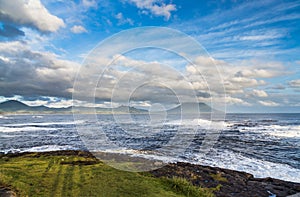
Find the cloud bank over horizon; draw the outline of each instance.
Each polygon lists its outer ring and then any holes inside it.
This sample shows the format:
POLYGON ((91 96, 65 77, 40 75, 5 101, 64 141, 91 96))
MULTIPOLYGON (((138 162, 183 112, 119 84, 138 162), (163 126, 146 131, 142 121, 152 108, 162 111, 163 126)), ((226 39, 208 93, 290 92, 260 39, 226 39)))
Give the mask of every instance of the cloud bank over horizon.
MULTIPOLYGON (((300 1, 279 2, 274 0, 257 3, 248 2, 224 3, 209 3, 199 6, 196 2, 164 1, 151 0, 147 1, 133 0, 108 1, 80 0, 68 4, 62 1, 22 0, 11 1, 7 0, 0 0, 0 101, 15 99, 34 105, 42 104, 53 107, 60 107, 71 105, 72 95, 74 91, 74 80, 83 60, 98 43, 119 32, 133 27, 152 26, 164 26, 174 28, 182 31, 193 38, 205 47, 210 55, 206 56, 199 54, 193 59, 200 67, 195 67, 181 57, 173 54, 169 51, 154 49, 142 49, 124 54, 117 54, 111 67, 103 73, 97 73, 97 69, 90 69, 98 77, 102 74, 101 86, 96 91, 96 103, 101 106, 109 106, 114 90, 118 87, 118 96, 121 100, 114 100, 113 105, 123 104, 122 96, 126 97, 127 88, 136 85, 137 81, 154 81, 136 90, 132 95, 133 106, 148 107, 156 103, 163 103, 166 107, 179 101, 167 87, 188 96, 184 99, 188 102, 191 90, 195 94, 198 102, 209 103, 223 91, 216 88, 209 89, 207 82, 213 87, 215 82, 220 82, 213 66, 218 66, 226 93, 225 101, 229 111, 238 112, 262 112, 267 111, 278 112, 294 110, 300 112, 300 61, 298 55, 300 51, 299 20, 300 1), (164 82, 165 87, 154 82, 160 80, 164 82), (124 84, 120 84, 120 79, 124 80, 124 84), (250 14, 246 14, 244 10, 248 10, 250 14)), ((171 44, 177 42, 175 37, 174 40, 157 37, 162 43, 165 39, 171 44)), ((81 105, 92 105, 82 101, 81 105)), ((108 47, 107 50, 116 50, 108 47)))

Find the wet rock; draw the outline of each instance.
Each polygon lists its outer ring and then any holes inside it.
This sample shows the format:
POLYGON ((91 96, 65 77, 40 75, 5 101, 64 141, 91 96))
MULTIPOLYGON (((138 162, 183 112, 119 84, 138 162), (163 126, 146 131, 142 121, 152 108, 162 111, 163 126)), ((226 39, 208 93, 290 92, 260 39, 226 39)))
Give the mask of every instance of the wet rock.
POLYGON ((15 192, 14 192, 8 188, 2 187, 0 187, 0 196, 3 197, 16 197, 17 196, 15 192))
POLYGON ((300 192, 300 183, 288 182, 276 179, 270 178, 254 178, 252 174, 214 167, 195 165, 187 163, 178 163, 174 164, 169 164, 159 169, 150 172, 157 177, 166 177, 170 178, 175 177, 180 177, 184 178, 188 180, 195 185, 208 188, 215 188, 219 185, 221 185, 220 189, 213 191, 217 197, 241 197, 239 196, 248 197, 270 197, 273 193, 277 197, 284 197, 290 195, 295 194, 300 192))

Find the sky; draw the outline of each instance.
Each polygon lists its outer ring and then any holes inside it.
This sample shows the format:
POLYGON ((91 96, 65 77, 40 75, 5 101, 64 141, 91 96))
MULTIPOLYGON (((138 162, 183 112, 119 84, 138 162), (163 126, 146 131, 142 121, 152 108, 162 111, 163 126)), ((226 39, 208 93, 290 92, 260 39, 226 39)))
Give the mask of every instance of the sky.
POLYGON ((165 108, 171 107, 183 101, 189 102, 195 99, 199 102, 226 104, 226 112, 300 112, 300 1, 281 1, 277 0, 253 1, 224 0, 220 1, 148 0, 77 0, 73 1, 55 0, 0 0, 0 102, 12 99, 21 101, 29 105, 45 105, 51 107, 67 107, 71 105, 93 106, 95 100, 96 106, 105 107, 127 104, 145 109, 161 103, 165 108), (163 27, 167 29, 149 37, 157 43, 166 43, 169 47, 182 45, 182 50, 177 53, 159 48, 151 48, 136 49, 122 53, 117 49, 122 45, 113 45, 112 37, 116 39, 118 35, 125 37, 120 44, 134 46, 130 41, 144 43, 144 27, 163 27), (87 86, 92 78, 94 83, 93 99, 82 98, 89 95, 87 86), (166 37, 167 31, 182 33, 181 39, 166 37), (186 60, 184 51, 199 52, 191 59, 192 63, 186 60), (192 39, 202 47, 200 51, 186 44, 192 39), (135 28, 127 39, 125 30, 129 31, 135 28), (109 61, 113 61, 109 68, 103 65, 109 61), (116 52, 116 55, 105 56, 108 52, 116 52), (81 80, 75 88, 77 78, 81 80), (72 99, 75 93, 77 99, 72 99), (90 62, 96 61, 95 66, 90 62))

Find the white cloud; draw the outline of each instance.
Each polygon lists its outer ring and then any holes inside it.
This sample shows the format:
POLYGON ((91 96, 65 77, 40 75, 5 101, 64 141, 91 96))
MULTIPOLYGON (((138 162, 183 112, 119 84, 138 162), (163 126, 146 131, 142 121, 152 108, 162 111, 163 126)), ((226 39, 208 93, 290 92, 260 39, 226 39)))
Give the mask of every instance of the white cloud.
POLYGON ((250 36, 244 36, 238 37, 239 40, 246 41, 244 40, 249 41, 259 41, 269 39, 274 39, 282 37, 282 36, 265 35, 252 35, 250 36))
POLYGON ((276 3, 273 1, 264 1, 258 2, 250 1, 246 1, 226 10, 222 10, 222 17, 220 17, 220 12, 217 10, 203 17, 195 17, 189 20, 182 21, 178 21, 178 23, 172 23, 171 27, 181 30, 190 35, 192 35, 204 46, 205 46, 214 57, 233 61, 240 59, 259 57, 264 59, 276 56, 277 54, 291 56, 291 54, 297 55, 297 50, 291 49, 288 43, 284 40, 293 30, 293 25, 278 26, 276 23, 281 22, 288 24, 293 24, 294 21, 299 20, 300 14, 294 8, 299 6, 299 2, 286 2, 276 3), (243 15, 247 12, 252 12, 256 15, 248 16, 243 15))
POLYGON ((252 93, 251 94, 257 97, 268 97, 268 95, 265 91, 261 90, 257 90, 256 89, 252 90, 252 93))
POLYGON ((282 30, 278 30, 274 29, 276 30, 268 30, 267 32, 262 30, 253 30, 244 34, 245 35, 239 36, 241 35, 233 37, 235 38, 242 41, 264 41, 269 40, 282 38, 286 36, 286 33, 281 29, 282 30))
POLYGON ((259 81, 255 79, 251 78, 243 77, 233 77, 227 80, 230 82, 238 85, 239 85, 239 86, 244 88, 251 87, 256 87, 260 85, 264 85, 265 83, 264 81, 260 80, 259 81))
POLYGON ((39 97, 34 100, 26 100, 26 97, 20 97, 17 99, 15 100, 18 100, 30 106, 39 106, 43 105, 47 107, 54 108, 64 108, 72 106, 74 106, 72 105, 81 101, 74 101, 71 99, 61 98, 57 97, 53 97, 43 96, 44 97, 39 97))
POLYGON ((245 101, 240 98, 230 97, 231 96, 226 96, 226 103, 229 104, 234 105, 239 104, 237 105, 251 106, 251 104, 245 101))
POLYGON ((73 82, 77 69, 80 65, 74 62, 62 59, 55 54, 54 53, 37 51, 32 50, 26 43, 17 41, 11 42, 0 42, 0 54, 10 61, 2 61, 0 69, 0 95, 9 97, 14 95, 29 96, 46 96, 71 97, 71 94, 68 90, 73 87, 73 82))
POLYGON ((51 102, 49 102, 46 104, 45 105, 45 106, 53 108, 64 108, 69 107, 73 105, 73 100, 69 99, 62 99, 60 100, 55 100, 51 102))
POLYGON ((261 105, 271 107, 279 106, 279 104, 275 102, 271 101, 258 101, 261 105))
POLYGON ((129 2, 134 3, 137 7, 138 8, 142 10, 142 13, 146 14, 148 11, 152 14, 156 16, 164 16, 166 20, 170 20, 169 19, 171 16, 171 12, 177 10, 175 4, 166 4, 160 0, 126 0, 129 2))
POLYGON ((148 109, 152 106, 152 103, 148 101, 132 101, 134 102, 130 102, 130 106, 141 108, 148 109))
POLYGON ((71 30, 73 33, 77 34, 84 33, 88 32, 84 27, 79 25, 76 25, 72 27, 71 30))
POLYGON ((43 32, 56 32, 60 28, 65 26, 64 21, 56 16, 52 15, 42 4, 40 0, 29 0, 25 1, 21 0, 13 0, 15 1, 7 0, 0 0, 1 7, 0 8, 0 19, 3 21, 12 22, 18 25, 31 27, 43 32))
MULTIPOLYGON (((219 66, 221 78, 223 78, 223 84, 225 88, 227 94, 233 95, 236 94, 243 94, 247 88, 255 88, 260 86, 267 85, 263 78, 270 78, 286 74, 287 73, 284 69, 283 65, 277 62, 261 62, 252 60, 237 62, 231 66, 224 61, 216 60, 209 57, 197 57, 195 63, 201 66, 197 67, 197 69, 191 65, 186 65, 186 71, 188 74, 188 78, 192 80, 192 82, 196 84, 199 81, 201 81, 201 75, 205 76, 206 80, 211 84, 214 82, 220 82, 220 76, 216 72, 215 65, 219 66)), ((262 96, 265 96, 265 93, 256 91, 255 94, 262 96)))
POLYGON ((0 56, 0 61, 2 61, 6 63, 10 62, 11 60, 10 59, 6 57, 0 56))
POLYGON ((44 105, 44 106, 48 104, 48 101, 44 100, 41 100, 37 99, 33 101, 31 101, 23 100, 23 98, 18 100, 20 101, 26 104, 26 105, 33 106, 39 106, 44 105))
MULTIPOLYGON (((221 79, 219 78, 218 74, 214 68, 214 64, 219 66, 221 76, 223 80, 223 84, 227 95, 226 103, 229 105, 243 105, 247 106, 252 105, 256 102, 255 97, 264 98, 269 97, 268 93, 264 91, 264 87, 268 83, 264 80, 270 78, 287 75, 290 73, 286 71, 286 67, 282 63, 278 62, 273 62, 253 60, 248 60, 238 61, 231 65, 227 64, 225 61, 215 60, 208 57, 202 57, 204 56, 196 58, 196 65, 201 65, 198 67, 194 67, 191 65, 186 65, 187 78, 192 81, 193 87, 202 88, 203 91, 208 86, 204 82, 202 77, 205 78, 210 87, 215 85, 213 83, 221 83, 221 79), (252 89, 250 93, 248 89, 252 89)), ((262 101, 261 105, 276 106, 282 102, 276 102, 262 101)), ((209 92, 212 94, 218 94, 221 90, 214 88, 215 92, 209 92)), ((293 81, 292 85, 296 86, 296 81, 293 81)))
POLYGON ((133 20, 129 18, 125 18, 121 12, 119 12, 116 16, 115 14, 115 18, 118 19, 118 25, 122 25, 127 24, 133 25, 134 23, 134 21, 133 20))
POLYGON ((236 76, 237 75, 245 77, 267 78, 271 78, 286 75, 291 73, 287 71, 285 66, 281 62, 269 61, 258 60, 254 59, 249 59, 251 60, 244 60, 236 63, 236 65, 239 64, 238 67, 239 71, 236 72, 236 76))
POLYGON ((197 102, 197 97, 206 96, 210 96, 197 89, 195 93, 192 84, 182 77, 180 72, 169 66, 153 61, 146 61, 138 59, 134 59, 123 55, 117 55, 111 59, 116 60, 107 69, 102 70, 106 65, 104 58, 93 60, 97 66, 90 65, 89 67, 84 66, 80 72, 81 75, 79 81, 76 86, 75 95, 79 95, 88 97, 92 97, 96 96, 96 99, 103 100, 112 100, 120 103, 128 101, 129 97, 137 105, 145 107, 145 104, 158 103, 178 103, 178 96, 182 102, 197 102), (86 87, 92 87, 97 86, 95 93, 86 87), (102 73, 100 78, 96 73, 102 73), (97 84, 93 83, 98 80, 97 84))
POLYGON ((82 0, 82 5, 87 8, 97 8, 97 4, 96 0, 82 0))
POLYGON ((293 80, 289 82, 289 85, 294 88, 300 88, 300 79, 296 79, 298 80, 293 80))

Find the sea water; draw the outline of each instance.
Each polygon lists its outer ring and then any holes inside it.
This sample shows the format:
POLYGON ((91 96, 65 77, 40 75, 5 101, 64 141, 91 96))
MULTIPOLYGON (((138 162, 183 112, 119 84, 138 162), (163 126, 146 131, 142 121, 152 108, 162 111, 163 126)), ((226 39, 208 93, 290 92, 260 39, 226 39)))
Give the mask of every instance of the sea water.
POLYGON ((213 166, 248 172, 257 177, 271 177, 294 182, 300 182, 300 114, 227 114, 225 120, 211 122, 209 118, 191 119, 170 118, 161 122, 157 121, 151 122, 148 115, 136 114, 128 122, 121 120, 112 115, 97 115, 96 120, 88 118, 91 115, 81 115, 85 118, 74 120, 73 115, 10 115, 0 116, 0 152, 4 153, 15 152, 39 152, 57 150, 95 150, 131 154, 152 159, 156 159, 168 162, 180 161, 198 164, 213 166), (204 139, 210 134, 210 129, 217 132, 218 136, 217 140, 213 140, 209 152, 200 154, 204 139), (171 148, 167 144, 180 133, 180 138, 176 139, 178 144, 185 143, 184 151, 175 152, 176 146, 171 148), (169 147, 169 151, 158 152, 165 147, 169 147), (84 133, 79 128, 84 128, 84 133))

